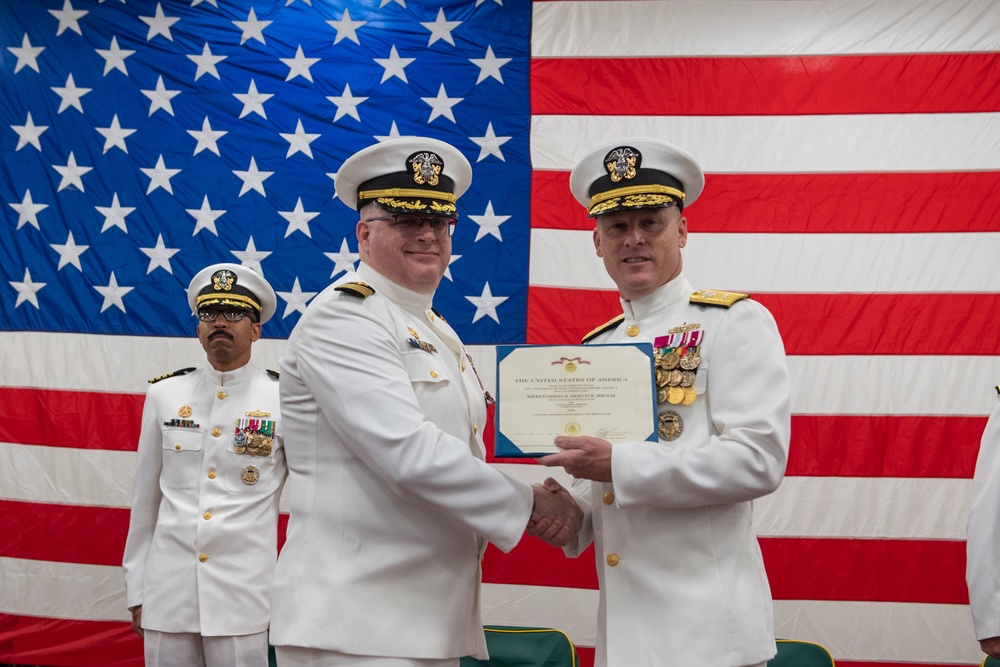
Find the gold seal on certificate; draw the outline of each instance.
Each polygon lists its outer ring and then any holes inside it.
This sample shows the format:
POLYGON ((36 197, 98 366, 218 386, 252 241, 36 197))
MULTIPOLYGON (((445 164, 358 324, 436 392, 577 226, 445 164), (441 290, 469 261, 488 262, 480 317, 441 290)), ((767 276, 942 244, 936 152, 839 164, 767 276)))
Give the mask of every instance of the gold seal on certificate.
POLYGON ((526 345, 498 346, 495 455, 503 457, 538 456, 557 452, 554 441, 560 435, 589 435, 615 442, 655 440, 657 436, 656 387, 654 380, 653 349, 649 343, 558 346, 534 346, 526 345))

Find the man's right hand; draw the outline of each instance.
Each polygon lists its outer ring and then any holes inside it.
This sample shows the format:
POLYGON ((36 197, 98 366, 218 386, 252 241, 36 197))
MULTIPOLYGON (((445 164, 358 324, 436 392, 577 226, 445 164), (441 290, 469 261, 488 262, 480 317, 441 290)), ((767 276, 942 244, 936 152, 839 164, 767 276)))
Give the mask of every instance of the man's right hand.
POLYGON ((142 605, 138 605, 130 609, 132 617, 132 630, 141 638, 145 636, 141 625, 142 605))
POLYGON ((996 659, 1000 659, 1000 636, 986 639, 980 641, 982 651, 996 659))
POLYGON ((532 487, 534 495, 534 508, 527 527, 529 535, 536 536, 554 546, 561 548, 575 539, 583 523, 583 513, 571 494, 554 479, 548 477, 542 485, 535 483, 532 487))

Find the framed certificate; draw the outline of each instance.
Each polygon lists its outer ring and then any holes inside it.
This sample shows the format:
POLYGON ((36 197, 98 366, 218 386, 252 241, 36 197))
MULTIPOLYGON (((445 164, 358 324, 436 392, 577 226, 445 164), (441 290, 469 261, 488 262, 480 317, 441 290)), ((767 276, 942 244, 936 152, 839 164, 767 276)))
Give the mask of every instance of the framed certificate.
POLYGON ((652 344, 647 343, 628 344, 549 346, 514 345, 497 347, 497 387, 495 455, 499 457, 536 457, 558 452, 553 440, 559 435, 591 435, 611 441, 657 440, 657 407, 652 344))

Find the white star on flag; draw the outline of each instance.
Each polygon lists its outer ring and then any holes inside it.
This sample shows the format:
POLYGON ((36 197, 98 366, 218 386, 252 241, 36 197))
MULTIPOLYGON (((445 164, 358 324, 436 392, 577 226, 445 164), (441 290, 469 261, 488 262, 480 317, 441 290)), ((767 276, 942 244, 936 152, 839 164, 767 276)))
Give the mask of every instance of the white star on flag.
POLYGON ((26 189, 24 198, 20 204, 9 203, 9 206, 15 210, 19 215, 18 219, 17 230, 26 224, 30 224, 40 231, 40 227, 37 218, 37 214, 49 206, 48 204, 38 204, 34 203, 31 196, 30 189, 26 189))
POLYGON ((284 81, 290 81, 299 75, 311 82, 314 82, 310 71, 310 67, 321 60, 320 58, 306 58, 302 49, 301 45, 298 45, 295 58, 279 58, 280 61, 289 67, 289 72, 284 81))
MULTIPOLYGON (((483 4, 486 0, 476 0, 476 2, 475 6, 478 7, 483 4)), ((494 0, 497 5, 503 6, 503 0, 494 0)))
POLYGON ((456 121, 451 108, 460 102, 465 98, 448 98, 446 90, 443 82, 440 86, 437 97, 422 97, 420 99, 432 107, 431 112, 427 122, 429 123, 439 116, 443 116, 455 123, 456 121))
POLYGON ((234 93, 233 96, 243 103, 243 108, 240 114, 239 118, 243 118, 251 113, 256 113, 263 118, 267 118, 263 105, 268 100, 275 95, 272 94, 259 93, 253 78, 251 80, 248 91, 244 94, 234 93))
POLYGON ((32 281, 30 274, 30 270, 26 267, 23 281, 9 281, 9 284, 17 291, 18 295, 15 304, 16 308, 26 301, 32 304, 38 309, 40 308, 37 298, 37 292, 46 286, 47 283, 36 283, 32 281))
POLYGON ((205 116, 201 130, 187 130, 187 133, 196 139, 197 143, 193 155, 196 155, 203 150, 207 149, 221 157, 217 143, 218 139, 227 134, 229 131, 217 131, 212 129, 209 118, 205 116))
POLYGON ((366 97, 354 97, 351 92, 349 83, 345 85, 344 93, 339 96, 327 96, 328 100, 337 106, 337 111, 333 122, 335 122, 345 115, 349 115, 360 122, 360 117, 357 106, 370 98, 366 97))
POLYGON ((48 10, 50 14, 56 17, 59 21, 56 36, 60 37, 67 28, 82 36, 82 32, 79 25, 79 19, 88 14, 89 11, 82 10, 75 10, 71 4, 70 0, 65 0, 61 10, 48 10))
POLYGON ((148 43, 155 36, 160 35, 173 42, 170 27, 180 20, 180 17, 165 16, 160 3, 158 2, 156 8, 154 17, 142 16, 137 17, 149 26, 146 38, 148 43))
POLYGON ((296 277, 291 292, 286 292, 276 291, 276 294, 286 301, 286 307, 281 319, 287 318, 291 314, 295 312, 305 313, 308 301, 312 299, 319 292, 302 292, 298 277, 296 277))
MULTIPOLYGON (((326 176, 335 182, 337 176, 337 172, 326 172, 326 176)), ((334 188, 334 192, 332 197, 332 199, 336 199, 337 198, 337 194, 334 188)))
POLYGON ((114 147, 120 148, 123 152, 127 154, 128 150, 124 140, 138 130, 134 129, 125 129, 120 126, 118 115, 115 114, 110 126, 106 128, 95 128, 105 139, 103 153, 106 154, 108 150, 114 147))
POLYGON ((401 6, 401 7, 406 8, 405 0, 381 0, 379 8, 381 8, 387 5, 391 2, 395 2, 401 6))
POLYGON ((492 295, 488 281, 486 282, 482 293, 479 297, 468 296, 464 297, 477 308, 472 320, 472 324, 476 322, 484 316, 488 316, 499 324, 500 322, 496 311, 496 307, 508 299, 508 297, 496 297, 492 295))
POLYGON ((289 147, 286 154, 286 158, 290 157, 296 153, 301 152, 313 158, 310 144, 321 136, 321 134, 305 133, 301 119, 299 119, 294 133, 279 133, 282 138, 289 142, 289 147))
POLYGON ((257 166, 254 158, 252 155, 248 170, 244 171, 232 170, 234 174, 244 182, 238 196, 242 197, 247 191, 254 190, 258 192, 263 196, 266 197, 263 181, 273 175, 274 171, 260 171, 257 166))
POLYGON ((151 117, 157 110, 162 109, 172 116, 174 116, 171 102, 172 98, 180 94, 181 90, 169 90, 165 88, 162 75, 159 75, 155 90, 140 90, 140 92, 150 100, 150 106, 148 114, 151 117))
POLYGON ((225 55, 214 55, 211 51, 209 43, 205 41, 201 55, 194 55, 188 54, 187 57, 197 64, 197 68, 194 81, 197 81, 203 74, 208 74, 221 81, 220 76, 215 65, 229 57, 225 55))
POLYGON ((65 110, 71 106, 83 113, 81 98, 93 90, 90 88, 81 88, 76 86, 72 72, 67 77, 65 87, 51 87, 51 90, 61 97, 61 102, 57 114, 61 114, 65 110))
POLYGON ((360 43, 357 33, 357 29, 366 24, 366 21, 352 21, 349 10, 346 7, 340 20, 327 20, 326 22, 337 31, 334 42, 334 46, 346 38, 359 45, 360 43))
POLYGON ((127 312, 123 303, 123 297, 134 289, 134 287, 120 286, 118 284, 113 270, 110 277, 108 286, 93 285, 92 287, 101 294, 104 298, 103 304, 100 312, 102 313, 113 305, 118 308, 124 313, 127 312))
POLYGON ((51 165, 62 177, 57 192, 73 185, 82 192, 84 191, 82 180, 82 175, 92 171, 93 167, 86 167, 77 165, 74 154, 71 150, 67 162, 65 166, 56 165, 51 165))
POLYGON ((246 21, 232 21, 235 25, 241 29, 242 33, 240 44, 242 45, 250 39, 255 39, 264 44, 266 44, 263 34, 263 30, 273 22, 271 21, 261 21, 257 19, 254 8, 251 8, 246 21))
POLYGON ((390 130, 388 135, 375 135, 374 138, 380 143, 390 139, 402 137, 397 127, 396 120, 392 121, 390 130))
POLYGON ((455 43, 450 32, 462 23, 461 21, 447 21, 442 6, 439 10, 436 20, 433 22, 421 22, 422 26, 431 32, 428 44, 430 46, 440 39, 446 41, 455 47, 455 43))
POLYGON ((255 270, 262 275, 264 275, 260 262, 272 253, 269 251, 257 251, 252 235, 250 237, 246 249, 242 251, 232 250, 230 252, 239 259, 242 266, 246 266, 255 270))
POLYGON ((181 169, 168 169, 165 164, 161 153, 154 168, 139 168, 145 175, 151 179, 146 194, 150 194, 158 188, 162 188, 173 195, 170 179, 182 171, 181 169))
POLYGON ((211 209, 207 195, 205 195, 200 209, 185 209, 187 213, 194 217, 196 221, 196 226, 191 236, 197 235, 202 229, 206 229, 218 237, 218 232, 215 225, 217 219, 227 212, 224 210, 215 210, 211 209))
POLYGON ((17 74, 23 67, 28 66, 36 72, 40 72, 37 60, 38 56, 47 48, 43 46, 32 46, 27 33, 23 36, 21 47, 7 47, 7 50, 14 54, 17 58, 14 73, 17 74))
POLYGON ((140 248, 140 251, 147 255, 150 259, 146 274, 149 274, 157 268, 162 268, 172 275, 172 268, 169 260, 180 250, 176 248, 167 248, 164 243, 162 234, 158 234, 158 238, 155 246, 151 248, 140 248))
POLYGON ((334 268, 329 278, 332 278, 339 273, 344 272, 352 272, 355 268, 355 264, 359 258, 359 254, 351 252, 348 245, 346 236, 342 241, 342 243, 338 252, 330 252, 324 253, 327 258, 334 262, 334 268))
POLYGON ((114 193, 113 200, 110 207, 105 207, 95 206, 95 209, 105 217, 105 220, 101 230, 101 234, 113 227, 117 227, 127 234, 128 232, 126 225, 125 218, 137 209, 134 207, 123 207, 120 205, 117 193, 114 193))
POLYGON ((448 280, 453 282, 453 278, 451 274, 450 269, 451 264, 455 262, 460 259, 463 255, 452 254, 449 260, 449 263, 444 272, 443 277, 447 278, 448 280))
POLYGON ((400 58, 395 45, 393 45, 390 50, 389 58, 373 58, 374 61, 384 68, 384 71, 380 83, 382 83, 394 76, 400 78, 403 82, 408 83, 404 68, 416 60, 415 58, 400 58))
POLYGON ((468 59, 481 69, 477 81, 477 85, 486 79, 491 77, 504 84, 501 73, 500 68, 510 62, 513 58, 496 58, 492 49, 490 44, 483 59, 468 59))
POLYGON ((50 247, 54 249, 59 255, 59 262, 57 268, 57 272, 67 265, 71 264, 82 272, 82 266, 79 258, 82 253, 89 249, 90 245, 77 245, 74 239, 73 232, 69 230, 66 244, 50 244, 50 247))
POLYGON ((480 147, 480 152, 476 162, 481 161, 490 155, 498 157, 502 161, 506 161, 500 148, 501 146, 512 138, 511 136, 496 136, 491 121, 489 123, 484 137, 468 137, 480 147))
POLYGON ((127 77, 128 73, 124 60, 137 52, 134 50, 121 49, 118 44, 116 36, 113 35, 109 50, 96 49, 96 52, 105 60, 105 64, 103 74, 105 76, 114 69, 124 73, 127 77))
POLYGON ((278 211, 279 215, 286 220, 288 224, 284 237, 286 238, 296 231, 304 233, 307 237, 312 238, 308 224, 311 220, 318 216, 319 212, 311 212, 305 211, 300 196, 293 211, 278 211))
MULTIPOLYGON (((206 2, 214 7, 218 8, 217 0, 192 0, 191 7, 195 7, 199 5, 203 2, 206 2)), ((121 1, 124 2, 124 0, 121 1)))
POLYGON ((480 215, 469 215, 468 217, 479 225, 475 241, 479 240, 488 234, 502 241, 502 237, 499 228, 500 225, 510 219, 511 215, 496 215, 493 208, 492 201, 488 201, 484 214, 480 215))
POLYGON ((47 130, 50 126, 36 126, 33 121, 30 110, 27 114, 25 125, 21 126, 11 125, 10 127, 18 134, 19 140, 14 152, 19 150, 29 143, 41 152, 41 147, 39 139, 40 135, 47 130))

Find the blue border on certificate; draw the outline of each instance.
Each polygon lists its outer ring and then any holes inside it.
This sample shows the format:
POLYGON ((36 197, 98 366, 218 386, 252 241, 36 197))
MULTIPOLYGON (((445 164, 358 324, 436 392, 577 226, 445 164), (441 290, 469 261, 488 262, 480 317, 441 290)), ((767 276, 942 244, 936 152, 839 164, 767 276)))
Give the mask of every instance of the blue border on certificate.
MULTIPOLYGON (((648 357, 650 369, 650 397, 653 419, 647 441, 658 441, 658 413, 656 397, 656 387, 654 353, 652 344, 648 342, 638 342, 634 343, 614 343, 582 345, 578 344, 568 345, 496 345, 496 388, 497 392, 494 416, 494 456, 501 458, 539 458, 549 455, 548 453, 524 453, 507 437, 500 431, 500 406, 503 399, 501 390, 501 362, 514 351, 521 348, 571 348, 622 347, 627 346, 636 348, 648 357)), ((553 434, 553 438, 559 434, 553 434)))

